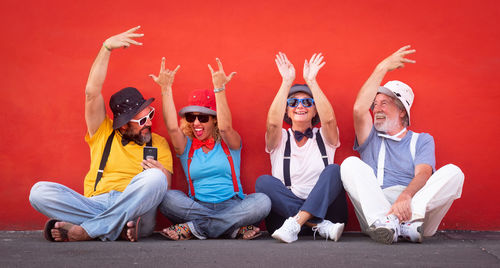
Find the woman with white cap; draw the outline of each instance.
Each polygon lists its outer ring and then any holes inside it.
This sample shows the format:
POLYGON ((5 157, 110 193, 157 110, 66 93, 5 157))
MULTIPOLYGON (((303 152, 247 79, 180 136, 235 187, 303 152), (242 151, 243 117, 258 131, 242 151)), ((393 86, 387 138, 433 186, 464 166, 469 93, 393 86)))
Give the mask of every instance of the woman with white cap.
POLYGON ((267 196, 259 193, 247 195, 243 193, 240 177, 240 157, 242 145, 240 136, 237 131, 232 128, 232 119, 225 93, 225 86, 236 73, 226 76, 221 61, 217 59, 219 70, 215 71, 208 64, 212 77, 214 90, 194 90, 189 97, 189 105, 180 110, 181 122, 178 126, 177 115, 172 94, 172 86, 175 74, 180 66, 173 70, 165 69, 165 59, 163 57, 158 77, 151 75, 154 81, 160 85, 162 91, 163 105, 163 115, 172 143, 184 170, 189 186, 189 197, 181 191, 173 190, 168 191, 159 207, 161 212, 175 224, 168 228, 162 230, 162 234, 171 240, 184 240, 196 237, 200 239, 223 237, 252 239, 260 235, 260 230, 251 224, 259 222, 267 216, 270 210, 271 202, 267 196))
POLYGON ((267 228, 274 238, 287 243, 296 242, 299 233, 304 225, 310 227, 324 237, 336 241, 340 238, 347 218, 347 208, 344 191, 340 177, 339 165, 333 164, 335 149, 340 146, 339 135, 335 114, 331 105, 316 81, 316 75, 325 63, 321 54, 314 54, 310 60, 304 62, 303 76, 307 84, 303 85, 292 85, 295 78, 295 69, 284 53, 279 52, 275 60, 279 71, 282 77, 282 84, 270 107, 267 120, 266 141, 266 151, 270 154, 272 169, 272 176, 264 175, 259 177, 255 185, 256 192, 264 193, 269 196, 272 202, 271 212, 266 220, 267 228), (292 126, 288 130, 283 128, 283 121, 292 126), (314 126, 321 121, 320 129, 314 126))

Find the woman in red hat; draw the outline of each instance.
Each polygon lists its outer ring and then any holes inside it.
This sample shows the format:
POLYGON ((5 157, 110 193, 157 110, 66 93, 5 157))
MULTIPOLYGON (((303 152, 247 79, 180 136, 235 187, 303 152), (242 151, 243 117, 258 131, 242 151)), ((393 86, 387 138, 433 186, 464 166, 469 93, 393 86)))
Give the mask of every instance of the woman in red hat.
POLYGON ((325 63, 321 54, 314 54, 309 61, 305 61, 303 69, 303 76, 306 84, 293 84, 295 77, 295 69, 284 53, 279 52, 275 61, 282 78, 282 84, 271 105, 268 115, 266 131, 266 151, 270 154, 272 169, 272 175, 264 175, 259 177, 255 186, 256 192, 264 193, 269 196, 272 202, 271 212, 266 220, 266 226, 272 237, 286 243, 291 243, 298 239, 299 232, 307 226, 327 239, 337 241, 341 236, 347 217, 347 207, 344 190, 340 178, 339 166, 333 163, 335 149, 340 146, 339 135, 336 118, 332 106, 316 81, 316 75, 325 63), (291 128, 283 129, 283 121, 289 124, 291 128), (314 127, 321 122, 321 127, 314 127))
POLYGON ((189 187, 189 197, 179 190, 168 190, 159 208, 161 212, 175 224, 163 230, 162 234, 168 238, 175 240, 183 240, 195 237, 201 239, 223 237, 252 239, 260 235, 260 229, 252 225, 259 222, 268 215, 271 205, 270 199, 264 194, 259 193, 247 195, 243 193, 240 178, 240 158, 242 145, 240 136, 232 127, 232 119, 225 93, 225 86, 236 73, 226 76, 221 61, 217 59, 219 70, 214 71, 212 67, 208 65, 212 78, 214 90, 196 90, 191 93, 188 101, 189 105, 180 110, 181 121, 179 126, 177 119, 177 114, 172 95, 172 86, 175 75, 180 66, 173 70, 165 69, 165 59, 163 57, 159 76, 150 75, 161 87, 163 102, 163 115, 173 146, 185 172, 189 187))

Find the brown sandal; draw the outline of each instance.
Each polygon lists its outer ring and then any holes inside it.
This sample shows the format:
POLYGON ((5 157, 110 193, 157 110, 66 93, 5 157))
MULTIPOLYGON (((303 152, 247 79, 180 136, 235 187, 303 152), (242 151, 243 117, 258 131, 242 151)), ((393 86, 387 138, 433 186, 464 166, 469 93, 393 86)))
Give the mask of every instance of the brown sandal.
POLYGON ((251 225, 247 225, 249 226, 244 226, 240 228, 236 237, 237 239, 250 240, 254 239, 262 235, 259 228, 255 226, 251 225), (256 233, 254 235, 247 238, 244 238, 244 235, 248 232, 250 232, 253 231, 256 233))
POLYGON ((174 231, 177 235, 177 239, 174 239, 167 234, 167 233, 162 230, 160 233, 162 235, 168 239, 177 241, 178 240, 188 240, 192 238, 193 238, 192 232, 190 231, 189 226, 185 223, 180 224, 172 225, 166 229, 174 231))

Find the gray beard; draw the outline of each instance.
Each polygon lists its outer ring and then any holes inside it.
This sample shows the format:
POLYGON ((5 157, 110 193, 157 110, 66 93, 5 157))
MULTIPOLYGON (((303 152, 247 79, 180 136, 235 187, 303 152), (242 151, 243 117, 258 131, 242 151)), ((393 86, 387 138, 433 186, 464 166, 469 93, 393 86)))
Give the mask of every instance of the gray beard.
POLYGON ((392 130, 398 128, 398 119, 389 119, 385 118, 387 119, 382 123, 375 123, 374 121, 374 126, 377 131, 387 133, 387 132, 392 130))
POLYGON ((147 126, 142 129, 136 134, 132 133, 131 128, 129 128, 122 134, 123 138, 128 139, 126 140, 132 141, 141 146, 147 143, 151 140, 152 137, 151 132, 151 127, 147 126), (145 129, 148 129, 148 131, 144 134, 139 133, 145 129))

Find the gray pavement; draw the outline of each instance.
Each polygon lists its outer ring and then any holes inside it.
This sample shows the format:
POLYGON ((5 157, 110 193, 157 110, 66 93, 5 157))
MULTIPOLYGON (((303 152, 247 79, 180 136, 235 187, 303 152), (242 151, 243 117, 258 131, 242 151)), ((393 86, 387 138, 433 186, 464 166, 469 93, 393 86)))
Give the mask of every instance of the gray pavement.
POLYGON ((41 231, 0 231, 0 267, 210 267, 370 267, 500 267, 500 232, 441 232, 419 244, 401 242, 391 245, 378 244, 360 233, 345 233, 339 242, 325 241, 318 236, 316 241, 310 236, 301 236, 298 241, 291 244, 280 243, 273 239, 266 233, 259 238, 251 241, 214 239, 210 240, 168 241, 157 233, 136 243, 122 241, 110 242, 97 241, 62 243, 49 242, 44 239, 41 231))

